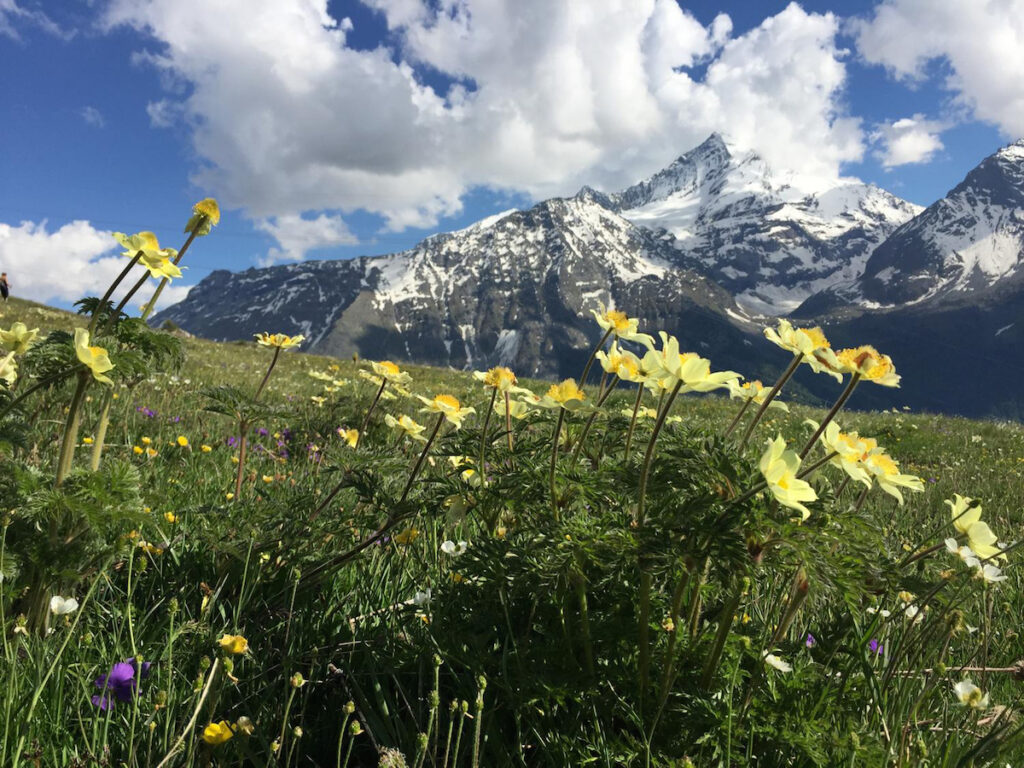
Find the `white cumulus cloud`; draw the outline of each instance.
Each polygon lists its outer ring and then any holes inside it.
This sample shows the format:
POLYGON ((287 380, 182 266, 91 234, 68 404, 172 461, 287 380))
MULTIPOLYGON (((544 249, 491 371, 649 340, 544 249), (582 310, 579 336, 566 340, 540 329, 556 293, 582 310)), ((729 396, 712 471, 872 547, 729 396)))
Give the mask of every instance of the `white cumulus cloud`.
POLYGON ((943 122, 927 120, 922 114, 916 114, 910 118, 903 118, 890 123, 881 124, 871 135, 872 140, 882 146, 876 153, 886 168, 909 164, 927 163, 944 147, 939 135, 947 126, 943 122))
MULTIPOLYGON (((24 221, 17 225, 0 223, 0 271, 7 272, 12 288, 12 295, 45 303, 70 303, 88 295, 101 296, 128 263, 120 254, 120 249, 109 232, 96 229, 88 221, 76 220, 51 231, 46 221, 38 222, 24 221)), ((158 308, 168 306, 184 298, 190 287, 171 282, 164 291, 158 303, 158 308)), ((143 273, 141 268, 137 268, 113 296, 118 301, 143 273)), ((155 280, 137 294, 140 303, 149 299, 156 284, 155 280)))
POLYGON ((82 109, 80 113, 85 123, 90 126, 98 128, 103 128, 107 124, 102 113, 98 108, 91 106, 87 106, 82 109))
MULTIPOLYGON (((845 52, 836 46, 838 20, 831 14, 808 13, 794 3, 743 35, 733 36, 730 18, 722 14, 706 27, 671 0, 362 0, 385 18, 393 47, 354 50, 348 43, 353 22, 331 18, 325 0, 112 0, 103 19, 108 28, 127 25, 153 36, 154 46, 134 57, 157 67, 172 89, 149 109, 154 125, 167 124, 166 115, 180 114, 200 162, 193 178, 225 203, 275 227, 307 227, 285 217, 304 211, 347 214, 360 208, 383 216, 387 228, 428 227, 460 210, 462 196, 474 186, 520 192, 539 198, 571 193, 584 184, 617 190, 653 172, 718 130, 740 149, 758 149, 771 163, 834 179, 842 163, 860 159, 865 141, 858 121, 844 113, 845 52)), ((300 237, 297 247, 282 241, 273 258, 294 258, 305 247, 300 237)))
POLYGON ((296 214, 285 214, 270 220, 257 221, 257 228, 270 234, 276 239, 280 247, 270 249, 264 262, 265 266, 281 261, 302 261, 310 251, 334 246, 355 244, 359 241, 350 231, 340 216, 321 214, 313 219, 306 219, 296 214))
POLYGON ((869 19, 855 21, 852 25, 860 53, 867 61, 885 66, 897 77, 911 81, 921 81, 929 76, 929 66, 939 61, 947 72, 944 84, 959 105, 969 110, 975 118, 994 124, 1013 139, 1024 135, 1024 0, 884 0, 869 19))

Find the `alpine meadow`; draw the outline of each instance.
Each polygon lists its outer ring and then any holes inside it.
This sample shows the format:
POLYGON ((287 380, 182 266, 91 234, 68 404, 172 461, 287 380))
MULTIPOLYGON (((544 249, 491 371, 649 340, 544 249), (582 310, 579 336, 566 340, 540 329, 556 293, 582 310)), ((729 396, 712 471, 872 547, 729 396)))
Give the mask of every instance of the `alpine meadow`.
MULTIPOLYGON (((750 370, 722 370, 699 353, 705 339, 684 325, 676 336, 611 306, 575 308, 589 345, 573 377, 556 382, 520 378, 505 364, 472 371, 305 354, 292 327, 265 327, 245 342, 196 339, 170 322, 148 323, 162 289, 218 237, 219 204, 207 197, 190 212, 180 250, 164 247, 152 232, 114 233, 125 267, 103 295, 83 297, 75 314, 16 298, 0 306, 0 683, 0 766, 286 766, 478 768, 513 766, 929 766, 1017 766, 1024 755, 1021 544, 1024 430, 1019 423, 932 415, 903 407, 899 357, 863 344, 833 348, 822 328, 777 318, 756 342, 772 374, 758 382, 750 370), (795 375, 811 380, 826 408, 799 405, 792 396, 795 375), (885 410, 855 410, 882 397, 885 410)), ((951 354, 944 375, 970 383, 972 369, 951 354)))

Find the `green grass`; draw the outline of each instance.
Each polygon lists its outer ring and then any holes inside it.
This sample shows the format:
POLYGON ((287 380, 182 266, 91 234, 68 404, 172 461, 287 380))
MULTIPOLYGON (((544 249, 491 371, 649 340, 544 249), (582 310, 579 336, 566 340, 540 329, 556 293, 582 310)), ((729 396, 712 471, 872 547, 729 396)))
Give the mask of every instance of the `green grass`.
MULTIPOLYGON (((569 414, 555 466, 555 498, 549 492, 554 412, 514 423, 514 449, 508 450, 501 416, 489 420, 486 486, 467 481, 449 457, 478 457, 489 393, 467 373, 410 365, 414 394, 450 393, 478 411, 461 430, 444 429, 410 485, 422 444, 401 439, 384 425, 384 413, 411 415, 431 430, 434 418, 411 396, 381 401, 356 451, 335 430, 360 426, 377 390, 355 362, 284 352, 252 414, 242 499, 234 499, 237 420, 208 410, 232 386, 251 397, 273 355, 250 341, 224 344, 184 337, 181 367, 118 382, 100 470, 87 471, 105 389, 89 387, 72 475, 55 491, 52 480, 72 384, 44 391, 6 419, 8 442, 0 442, 0 543, 3 713, 0 765, 82 765, 190 765, 403 765, 416 766, 715 765, 1003 765, 1024 755, 1017 719, 1019 687, 1006 672, 958 673, 959 666, 1005 668, 1024 657, 1018 619, 1024 612, 1017 551, 1009 553, 1004 582, 985 589, 946 548, 908 563, 912 555, 954 534, 945 500, 957 493, 982 500, 985 520, 1008 543, 1020 538, 1024 436, 1021 426, 905 412, 894 389, 890 413, 841 412, 841 426, 873 437, 926 486, 902 506, 876 488, 856 510, 857 494, 831 466, 812 475, 819 500, 803 525, 763 494, 731 503, 761 478, 756 467, 766 440, 780 433, 798 449, 824 413, 795 405, 789 415, 770 410, 746 452, 720 437, 739 407, 723 397, 680 396, 655 451, 643 526, 633 519, 651 423, 643 423, 628 457, 623 451, 634 389, 611 395, 576 460, 571 451, 587 415, 569 414), (138 691, 104 711, 91 703, 97 678, 130 656, 154 663, 138 691), (22 629, 39 594, 77 597, 80 610, 22 629), (960 706, 951 686, 966 676, 983 686, 993 704, 983 712, 960 706), (220 747, 199 739, 205 725, 223 720, 237 729, 220 747), (898 593, 907 590, 926 606, 919 623, 906 619, 898 593), (224 655, 217 643, 224 633, 248 638, 246 655, 224 655), (786 674, 760 663, 769 649, 793 665, 786 674), (464 555, 442 552, 443 541, 468 542, 464 555), (309 372, 324 372, 340 382, 332 393, 309 372), (236 728, 242 717, 252 720, 251 735, 236 728)), ((17 319, 49 332, 85 322, 77 316, 15 299, 2 307, 1 329, 17 319)), ((541 394, 549 382, 519 382, 541 394)))

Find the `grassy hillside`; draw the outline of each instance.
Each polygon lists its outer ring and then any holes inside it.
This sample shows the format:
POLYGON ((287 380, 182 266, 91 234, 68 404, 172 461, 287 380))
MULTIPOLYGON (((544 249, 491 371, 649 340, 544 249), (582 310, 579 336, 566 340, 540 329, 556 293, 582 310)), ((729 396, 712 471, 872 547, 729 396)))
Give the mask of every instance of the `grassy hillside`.
MULTIPOLYGON (((839 412, 841 428, 871 437, 924 486, 901 505, 874 480, 869 491, 831 463, 807 474, 815 495, 806 520, 763 483, 758 461, 776 434, 799 451, 826 412, 792 405, 789 413, 769 409, 746 447, 738 440, 753 411, 725 438, 740 403, 720 396, 679 395, 657 437, 653 418, 640 419, 629 438, 636 386, 618 388, 597 412, 539 408, 506 431, 502 404, 485 423, 493 391, 467 373, 410 366, 409 395, 392 383, 373 407, 379 387, 368 364, 258 346, 180 338, 182 356, 131 357, 156 343, 130 335, 127 328, 93 340, 112 351, 114 387, 85 387, 71 472, 58 484, 54 474, 77 379, 42 389, 0 418, 0 625, 3 629, 1 764, 464 766, 547 765, 1002 765, 1023 756, 1016 664, 1024 655, 1018 620, 1024 609, 1015 544, 1023 527, 1024 431, 1019 424, 973 421, 907 412, 893 388, 889 412, 839 412), (983 519, 1009 551, 975 567, 946 550, 944 538, 974 542, 951 524, 954 493, 982 501, 983 519), (458 427, 420 401, 443 393, 476 410, 458 427), (404 414, 424 427, 417 441, 385 423, 404 414), (91 471, 108 395, 110 408, 99 468, 91 471), (78 601, 67 613, 48 610, 54 596, 78 601), (980 579, 984 564, 1000 566, 1004 581, 980 579), (344 430, 360 428, 372 408, 367 428, 353 448, 344 430), (953 687, 967 680, 984 690, 972 698, 953 687)), ((19 320, 46 333, 86 325, 88 319, 14 299, 0 308, 0 330, 19 320)), ((0 405, 24 392, 55 363, 38 350, 23 355, 19 379, 0 405)), ((805 470, 827 454, 816 446, 802 464, 805 470)), ((518 382, 541 395, 552 382, 518 382)), ((780 373, 791 357, 778 350, 780 373)))

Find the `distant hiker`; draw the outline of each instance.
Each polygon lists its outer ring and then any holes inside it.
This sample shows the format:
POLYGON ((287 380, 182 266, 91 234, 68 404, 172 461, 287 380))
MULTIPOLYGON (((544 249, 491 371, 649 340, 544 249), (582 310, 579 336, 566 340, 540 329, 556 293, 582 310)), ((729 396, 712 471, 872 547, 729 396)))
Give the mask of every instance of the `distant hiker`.
POLYGON ((0 273, 0 294, 5 302, 8 300, 10 289, 10 284, 7 277, 7 273, 5 272, 0 273))

